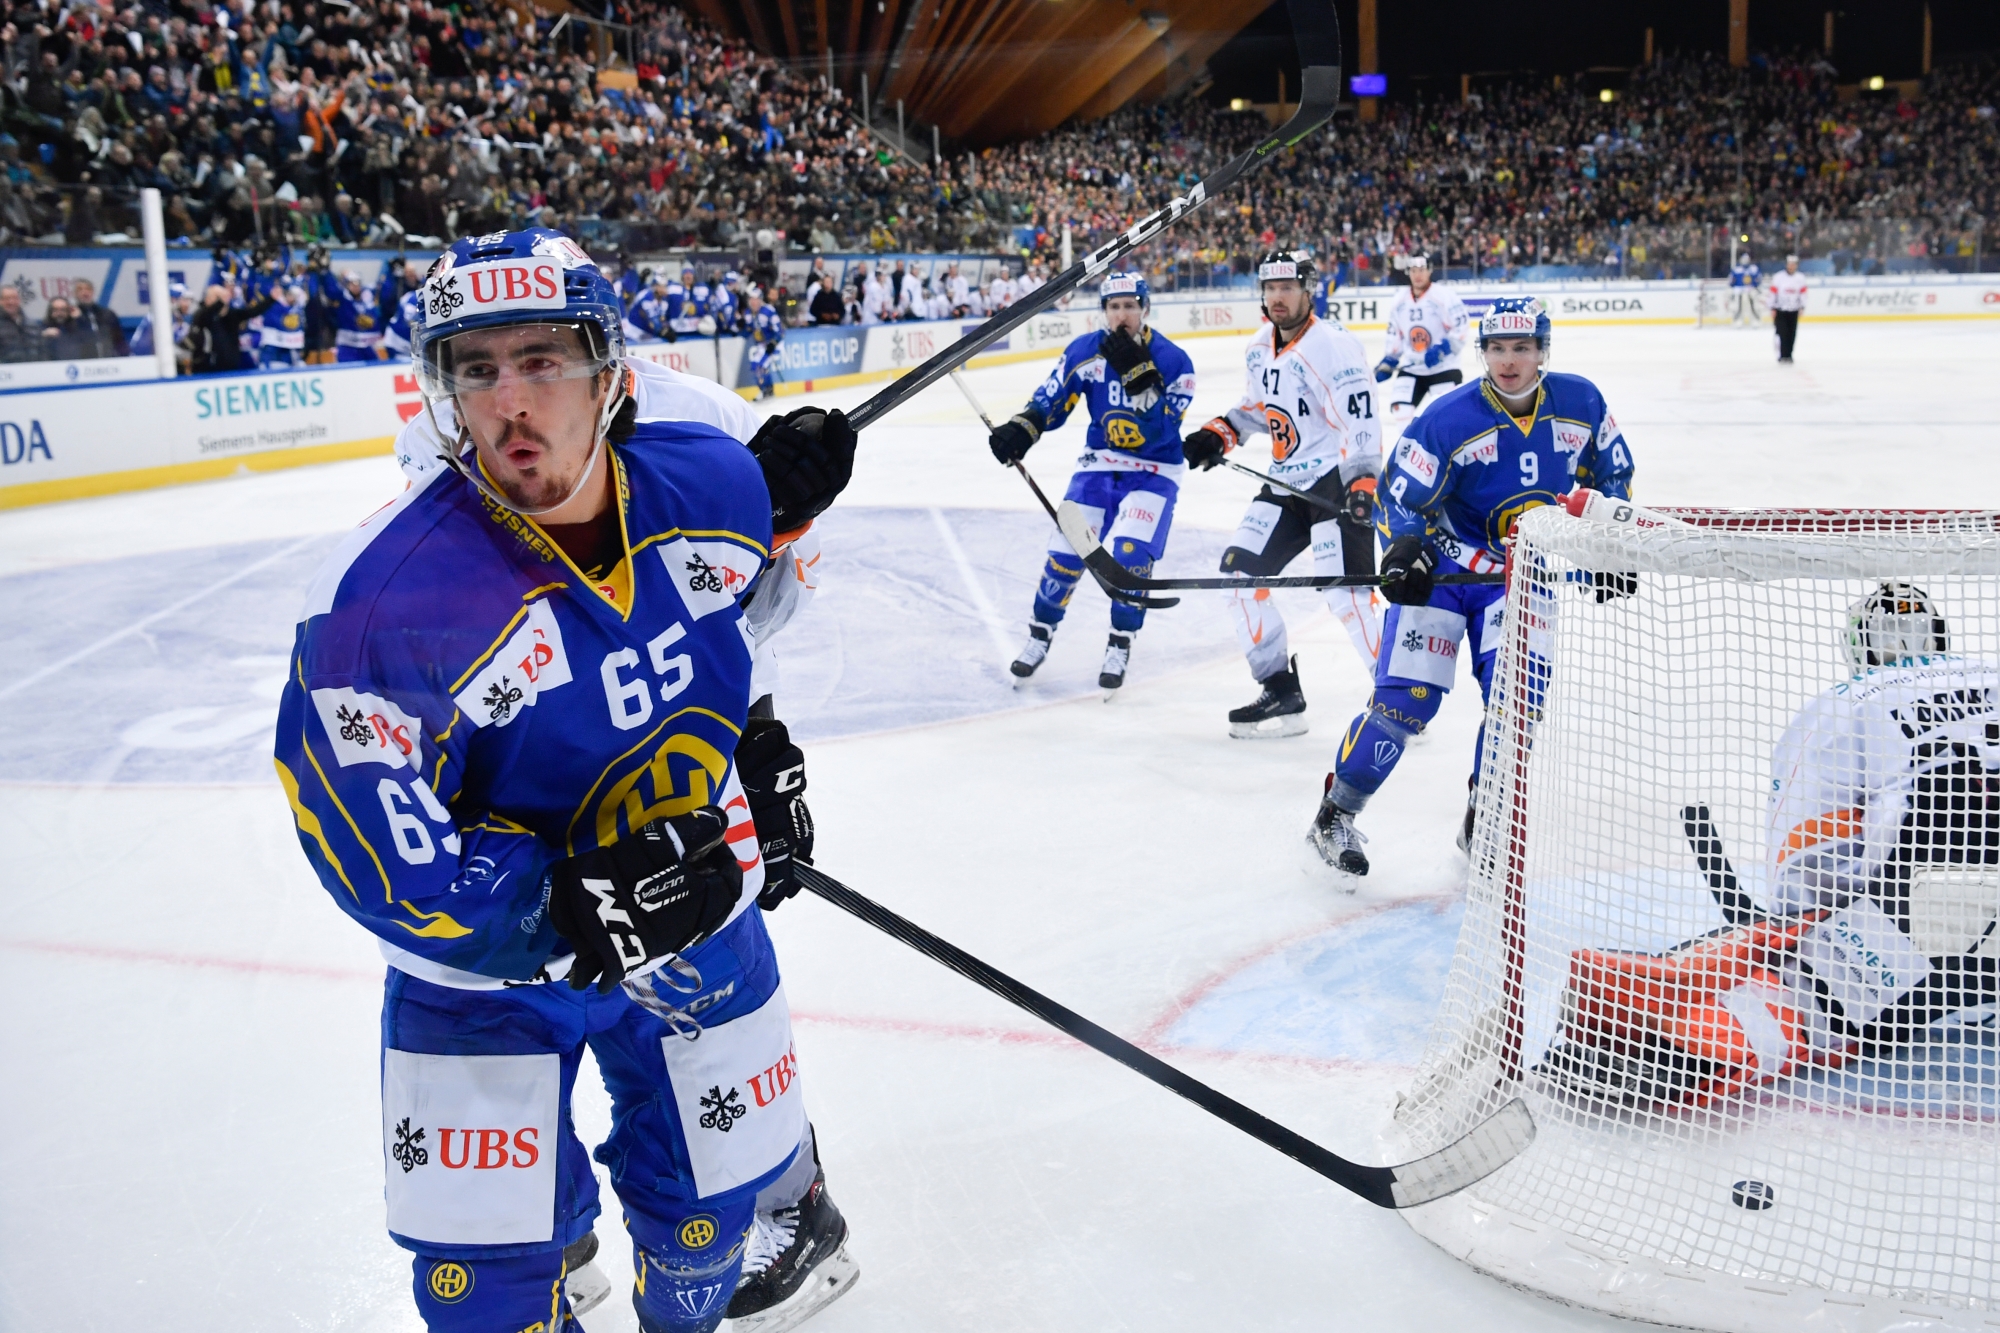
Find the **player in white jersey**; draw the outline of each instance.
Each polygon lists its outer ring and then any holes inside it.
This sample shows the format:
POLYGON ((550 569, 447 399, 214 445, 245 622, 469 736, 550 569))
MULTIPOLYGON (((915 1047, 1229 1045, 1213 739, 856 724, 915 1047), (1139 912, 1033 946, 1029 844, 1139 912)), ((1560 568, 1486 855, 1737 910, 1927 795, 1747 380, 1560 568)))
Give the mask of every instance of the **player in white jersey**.
POLYGON ((1382 395, 1387 434, 1384 447, 1391 449, 1430 392, 1463 383, 1458 359, 1469 338, 1469 320, 1464 305, 1449 288, 1433 282, 1427 256, 1419 254, 1408 257, 1409 290, 1397 299, 1389 311, 1384 353, 1374 372, 1377 383, 1385 383, 1382 395))
MULTIPOLYGON (((775 691, 778 664, 769 640, 809 602, 818 585, 821 556, 819 534, 811 522, 795 531, 774 533, 773 566, 744 610, 757 639, 753 665, 753 700, 761 703, 775 691)), ((666 419, 711 424, 748 445, 767 425, 743 398, 710 380, 629 356, 624 363, 629 376, 627 391, 638 421, 666 419)), ((446 397, 409 419, 397 436, 394 448, 399 467, 418 486, 432 473, 445 466, 441 441, 459 437, 452 399, 446 397)), ((789 421, 800 414, 796 412, 770 421, 789 421)))
MULTIPOLYGON (((1296 251, 1272 251, 1258 263, 1258 284, 1267 322, 1246 350, 1246 391, 1241 403, 1186 438, 1183 452, 1190 465, 1207 471, 1251 433, 1270 436, 1274 478, 1332 504, 1336 513, 1266 485, 1252 502, 1220 563, 1223 574, 1274 576, 1309 546, 1315 575, 1370 575, 1375 572, 1374 491, 1383 455, 1367 359, 1359 339, 1336 320, 1313 316, 1313 262, 1296 251)), ((1229 713, 1231 735, 1242 739, 1304 734, 1306 706, 1283 619, 1267 590, 1242 589, 1225 593, 1236 632, 1261 691, 1257 701, 1229 713)), ((1372 589, 1327 589, 1325 598, 1372 674, 1380 641, 1380 622, 1372 589)))
POLYGON ((1552 1054, 1549 1071, 1570 1085, 1614 1090, 1625 1099, 1701 1103, 1816 1066, 1829 1068, 1921 1041, 1933 1023, 1994 1002, 2000 961, 2000 665, 1949 655, 1949 626, 1925 591, 1905 582, 1886 582, 1851 607, 1844 641, 1853 675, 1820 694, 1796 714, 1773 753, 1766 834, 1766 917, 1692 942, 1664 956, 1585 950, 1572 961, 1573 1005, 1568 1047, 1552 1054))

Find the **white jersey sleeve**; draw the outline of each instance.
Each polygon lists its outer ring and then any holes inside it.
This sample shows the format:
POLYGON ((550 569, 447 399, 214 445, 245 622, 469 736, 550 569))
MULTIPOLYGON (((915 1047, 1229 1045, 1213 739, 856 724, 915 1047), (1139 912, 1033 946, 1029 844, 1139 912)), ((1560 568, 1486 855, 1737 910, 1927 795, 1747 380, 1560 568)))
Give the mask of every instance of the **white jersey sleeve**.
POLYGON ((1784 912, 1841 906, 1903 864, 1987 864, 2000 846, 2000 814, 1992 795, 2000 790, 2000 668, 1944 659, 1919 666, 1875 670, 1820 694, 1795 717, 1774 751, 1766 833, 1766 855, 1773 909, 1784 912))
POLYGON ((1274 467, 1271 475, 1306 490, 1333 471, 1345 482, 1380 474, 1382 452, 1372 373, 1359 339, 1339 323, 1314 318, 1281 350, 1275 347, 1275 331, 1267 324, 1245 349, 1246 381, 1243 401, 1207 425, 1233 446, 1256 432, 1270 435, 1274 467))

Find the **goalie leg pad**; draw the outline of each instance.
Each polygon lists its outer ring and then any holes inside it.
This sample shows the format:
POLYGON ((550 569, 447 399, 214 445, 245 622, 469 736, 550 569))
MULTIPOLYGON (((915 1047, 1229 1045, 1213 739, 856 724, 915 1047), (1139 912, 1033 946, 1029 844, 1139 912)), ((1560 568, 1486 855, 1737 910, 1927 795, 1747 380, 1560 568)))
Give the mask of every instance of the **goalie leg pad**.
POLYGON ((1543 1070, 1572 1091, 1592 1087, 1604 1095, 1702 1105, 1753 1084, 1788 1075, 1807 1063, 1834 1065, 1844 1059, 1845 1046, 1836 1047, 1794 957, 1801 938, 1816 925, 1816 918, 1753 923, 1694 941, 1665 956, 1582 949, 1572 954, 1570 986, 1564 997, 1563 1043, 1543 1062, 1543 1070))

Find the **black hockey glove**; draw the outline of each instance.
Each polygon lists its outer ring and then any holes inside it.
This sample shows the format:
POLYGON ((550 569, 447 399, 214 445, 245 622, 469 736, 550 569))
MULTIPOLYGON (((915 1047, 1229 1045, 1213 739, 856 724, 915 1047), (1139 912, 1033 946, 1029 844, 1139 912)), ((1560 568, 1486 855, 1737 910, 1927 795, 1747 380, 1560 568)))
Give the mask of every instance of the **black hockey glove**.
POLYGON ((1366 527, 1372 525, 1374 506, 1374 494, 1376 487, 1376 479, 1372 477, 1361 477, 1350 483, 1342 498, 1342 503, 1347 519, 1355 525, 1366 527))
POLYGON ((784 722, 773 718, 752 718, 746 725, 735 753, 736 770, 746 795, 758 834, 765 874, 765 884, 757 899, 760 907, 768 912, 799 891, 793 871, 795 863, 810 864, 814 840, 813 822, 804 798, 807 785, 802 752, 791 740, 784 722))
POLYGON ((774 532, 787 532, 801 527, 829 507, 851 479, 857 435, 842 412, 806 407, 768 420, 748 444, 760 463, 771 497, 774 532))
POLYGON ((1202 471, 1210 470, 1222 462, 1228 447, 1228 441, 1218 433, 1205 427, 1187 436, 1182 443, 1183 454, 1188 465, 1202 471))
POLYGON ((654 821, 608 847, 578 854, 557 862, 551 873, 549 915, 556 932, 571 944, 577 956, 567 979, 572 989, 581 990, 597 980, 599 993, 608 993, 616 983, 706 939, 726 920, 741 892, 742 870, 724 838, 729 817, 718 807, 704 806, 686 815, 654 821))
POLYGON ((1028 412, 1024 412, 993 429, 989 436, 989 449, 999 463, 1010 466, 1023 459, 1044 429, 1041 422, 1028 412))
POLYGON ((1100 352, 1121 383, 1127 398, 1141 411, 1148 410, 1165 388, 1164 379, 1144 345, 1120 328, 1111 332, 1100 342, 1100 352))
POLYGON ((1638 577, 1636 573, 1605 572, 1592 572, 1589 577, 1596 601, 1600 605, 1615 598, 1635 596, 1638 590, 1638 577))
POLYGON ((1389 602, 1402 605, 1420 605, 1428 602, 1434 587, 1433 575, 1438 559, 1420 536, 1406 535, 1391 542, 1384 553, 1380 569, 1382 593, 1389 602))

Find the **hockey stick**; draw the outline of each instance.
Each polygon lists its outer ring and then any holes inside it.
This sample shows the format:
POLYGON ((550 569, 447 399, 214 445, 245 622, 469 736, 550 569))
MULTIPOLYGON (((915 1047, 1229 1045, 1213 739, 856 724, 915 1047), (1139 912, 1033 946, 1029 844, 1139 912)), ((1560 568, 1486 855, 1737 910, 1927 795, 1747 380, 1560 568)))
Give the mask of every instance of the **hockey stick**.
POLYGON ((1283 149, 1307 137, 1332 117, 1340 95, 1342 54, 1337 12, 1330 0, 1287 0, 1293 17, 1293 35, 1302 66, 1300 100, 1294 115, 1270 135, 1195 184, 1185 196, 1178 197, 1072 265, 1068 269, 897 380, 847 415, 848 422, 858 432, 1110 267, 1133 250, 1155 238, 1283 149))
POLYGON ((1222 464, 1245 475, 1255 478, 1276 489, 1284 491, 1323 511, 1337 515, 1345 515, 1345 509, 1336 502, 1291 485, 1247 466, 1224 458, 1222 464))
MULTIPOLYGON (((1106 588, 1107 595, 1115 601, 1146 608, 1170 607, 1179 604, 1179 597, 1153 598, 1136 594, 1115 592, 1106 588)), ((1020 460, 1015 460, 1012 465, 1025 481, 1050 518, 1060 529, 1061 525, 1056 509, 1020 460)), ((990 417, 965 381, 959 368, 952 368, 948 374, 991 433, 995 429, 990 417)))
POLYGON ((1370 1202, 1386 1208, 1405 1208, 1444 1197, 1479 1181, 1525 1149, 1535 1136, 1535 1125, 1522 1099, 1513 1099, 1454 1143, 1417 1160, 1392 1167, 1367 1166, 1344 1159, 1164 1062, 811 867, 798 863, 794 872, 802 886, 1097 1051, 1113 1059, 1370 1202))
POLYGON ((1683 807, 1681 812, 1686 836, 1695 856, 1698 867, 1730 926, 1750 925, 1764 917, 1748 894, 1741 889, 1712 819, 1709 807, 1704 804, 1691 804, 1683 807))
MULTIPOLYGON (((1108 593, 1126 593, 1165 589, 1307 588, 1380 587, 1384 581, 1383 575, 1296 576, 1264 577, 1226 576, 1194 578, 1143 578, 1126 569, 1105 551, 1078 506, 1066 499, 1058 508, 1058 523, 1068 541, 1082 554, 1085 564, 1108 593)), ((1471 584, 1502 585, 1507 577, 1501 571, 1487 574, 1470 573, 1438 575, 1433 582, 1441 586, 1471 584)))

